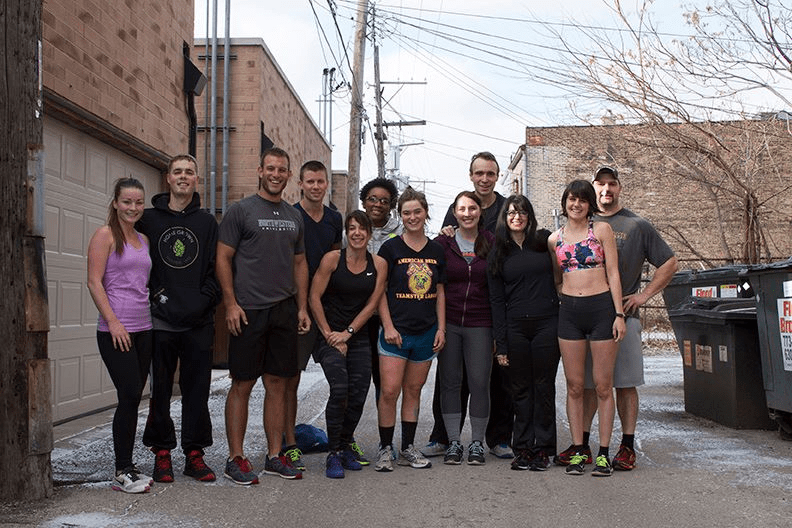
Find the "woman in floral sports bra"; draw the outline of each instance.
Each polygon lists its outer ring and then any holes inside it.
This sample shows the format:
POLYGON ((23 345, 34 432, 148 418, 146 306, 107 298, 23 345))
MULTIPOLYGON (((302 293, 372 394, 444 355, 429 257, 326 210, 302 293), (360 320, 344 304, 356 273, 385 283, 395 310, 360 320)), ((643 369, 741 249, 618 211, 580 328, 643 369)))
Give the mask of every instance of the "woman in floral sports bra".
POLYGON ((595 190, 590 182, 576 179, 566 187, 562 197, 562 211, 568 222, 548 238, 548 247, 557 257, 553 259, 556 276, 556 282, 560 284, 560 299, 558 337, 567 385, 567 411, 574 452, 566 471, 568 475, 582 475, 587 457, 583 453, 583 401, 586 349, 591 351, 593 376, 597 395, 600 447, 592 475, 597 476, 609 476, 612 472, 609 450, 615 411, 612 386, 614 365, 620 341, 623 337, 626 329, 622 303, 622 296, 615 239, 612 229, 606 222, 592 222, 593 215, 598 212, 595 190))

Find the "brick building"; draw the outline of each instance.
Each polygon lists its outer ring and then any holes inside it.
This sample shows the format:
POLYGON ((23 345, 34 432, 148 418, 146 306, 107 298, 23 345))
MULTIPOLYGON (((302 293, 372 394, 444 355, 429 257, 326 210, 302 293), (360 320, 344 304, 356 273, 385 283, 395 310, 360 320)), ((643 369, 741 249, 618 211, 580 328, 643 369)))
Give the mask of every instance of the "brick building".
MULTIPOLYGON (((43 4, 43 46, 46 254, 50 320, 48 353, 51 367, 53 421, 58 422, 115 404, 115 390, 99 355, 95 339, 97 312, 86 286, 87 246, 94 231, 105 222, 115 179, 130 175, 144 182, 147 199, 164 189, 162 174, 170 157, 188 151, 191 125, 184 73, 192 62, 201 72, 204 66, 203 45, 193 48, 194 0, 165 0, 161 2, 107 2, 98 4, 87 0, 45 0, 43 4)), ((330 148, 261 39, 233 41, 232 86, 230 101, 230 203, 257 190, 256 166, 261 148, 269 141, 289 151, 295 171, 305 159, 319 159, 329 166, 330 148)), ((194 101, 201 125, 207 89, 194 101)), ((202 136, 199 126, 197 149, 200 169, 204 171, 202 136)), ((291 202, 298 200, 297 183, 291 182, 285 198, 291 202)), ((222 93, 218 99, 218 126, 222 126, 222 93)), ((222 59, 218 71, 218 86, 222 87, 222 59)), ((218 177, 222 144, 217 145, 218 177)), ((219 213, 221 196, 218 178, 217 207, 219 213)))
MULTIPOLYGON (((274 145, 289 152, 294 175, 284 193, 284 199, 291 204, 299 200, 298 171, 303 162, 313 159, 321 161, 330 169, 331 147, 299 98, 264 41, 258 38, 232 38, 230 50, 228 107, 229 111, 228 181, 227 194, 229 204, 257 191, 258 179, 256 170, 262 149, 274 145)), ((216 108, 217 123, 216 142, 217 173, 215 186, 217 211, 222 211, 222 143, 223 71, 224 39, 218 39, 217 91, 216 108)), ((202 173, 208 176, 208 158, 205 154, 210 133, 206 128, 206 108, 203 100, 196 108, 200 125, 197 151, 202 173)), ((206 56, 206 39, 196 39, 193 50, 197 65, 204 71, 206 56)), ((207 88, 202 97, 209 97, 207 88)))
POLYGON ((132 176, 144 182, 147 198, 162 189, 161 174, 170 156, 187 150, 188 119, 183 88, 185 50, 189 53, 194 23, 193 0, 166 0, 162 2, 106 2, 45 0, 43 4, 43 61, 46 243, 47 278, 50 314, 49 353, 51 367, 53 418, 55 422, 115 404, 115 390, 99 356, 95 339, 97 312, 86 286, 87 245, 95 230, 105 223, 114 181, 121 176, 132 176))
POLYGON ((617 168, 624 187, 621 200, 624 205, 652 221, 682 260, 682 267, 705 267, 741 260, 745 223, 745 196, 750 192, 756 205, 754 220, 761 228, 761 259, 777 259, 792 256, 792 239, 788 236, 792 225, 792 194, 789 181, 792 170, 792 138, 783 119, 704 123, 694 127, 690 125, 666 125, 663 130, 647 125, 622 125, 555 127, 527 127, 525 143, 516 152, 508 167, 508 189, 528 196, 535 208, 540 226, 553 228, 558 220, 562 223, 560 198, 566 183, 577 178, 590 179, 598 166, 608 164, 617 168), (684 142, 698 141, 697 149, 686 148, 682 140, 669 137, 675 130, 683 134, 684 142), (705 146, 709 156, 703 156, 700 146, 705 146))

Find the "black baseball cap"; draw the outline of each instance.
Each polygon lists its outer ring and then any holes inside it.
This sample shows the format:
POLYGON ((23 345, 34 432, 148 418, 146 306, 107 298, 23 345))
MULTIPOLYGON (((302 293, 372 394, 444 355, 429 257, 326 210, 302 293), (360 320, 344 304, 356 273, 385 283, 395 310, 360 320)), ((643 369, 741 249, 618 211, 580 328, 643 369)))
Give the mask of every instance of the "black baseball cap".
POLYGON ((592 181, 597 181, 601 175, 611 175, 617 182, 621 181, 619 179, 618 171, 614 168, 610 166, 601 166, 596 171, 592 181))

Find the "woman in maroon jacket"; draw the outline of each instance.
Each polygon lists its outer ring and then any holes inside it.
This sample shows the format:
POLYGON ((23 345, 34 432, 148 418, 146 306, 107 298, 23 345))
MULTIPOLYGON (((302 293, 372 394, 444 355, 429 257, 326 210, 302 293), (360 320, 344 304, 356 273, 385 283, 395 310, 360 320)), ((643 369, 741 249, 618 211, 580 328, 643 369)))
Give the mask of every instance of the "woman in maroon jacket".
POLYGON ((466 369, 470 394, 470 415, 472 441, 468 449, 468 464, 485 464, 483 441, 489 416, 489 382, 492 363, 492 322, 487 281, 487 255, 495 237, 482 229, 481 200, 474 192, 464 191, 455 198, 453 210, 459 226, 454 236, 439 235, 436 240, 444 248, 447 263, 446 306, 447 331, 445 348, 438 356, 441 410, 450 443, 443 462, 447 464, 460 464, 463 457, 463 449, 460 439, 460 423, 462 414, 460 393, 464 368, 466 369))

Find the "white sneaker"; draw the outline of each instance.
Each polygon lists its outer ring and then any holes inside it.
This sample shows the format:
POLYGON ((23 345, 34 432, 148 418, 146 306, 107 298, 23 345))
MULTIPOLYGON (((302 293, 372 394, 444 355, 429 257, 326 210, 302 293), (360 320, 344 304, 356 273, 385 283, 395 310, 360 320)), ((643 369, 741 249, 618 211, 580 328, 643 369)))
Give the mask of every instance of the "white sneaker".
POLYGON ((139 474, 133 470, 130 469, 117 472, 111 484, 112 490, 121 491, 128 493, 144 493, 150 490, 149 477, 139 474))
POLYGON ((406 466, 408 465, 414 468, 430 468, 432 464, 422 453, 411 444, 405 449, 400 452, 400 456, 398 461, 398 465, 406 466))
POLYGON ((392 465, 393 456, 392 447, 389 445, 379 450, 378 457, 376 462, 374 466, 375 471, 382 472, 389 472, 393 471, 393 463, 392 465))

